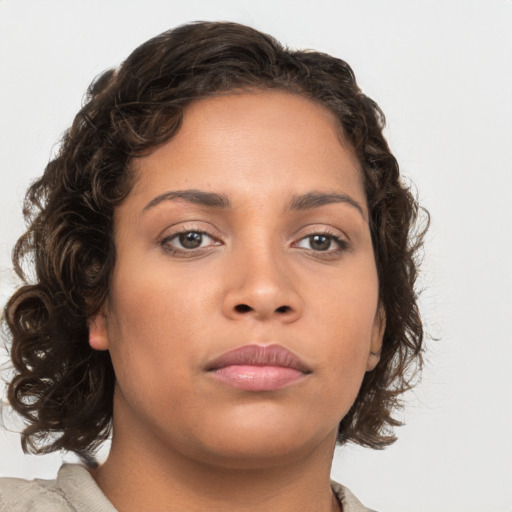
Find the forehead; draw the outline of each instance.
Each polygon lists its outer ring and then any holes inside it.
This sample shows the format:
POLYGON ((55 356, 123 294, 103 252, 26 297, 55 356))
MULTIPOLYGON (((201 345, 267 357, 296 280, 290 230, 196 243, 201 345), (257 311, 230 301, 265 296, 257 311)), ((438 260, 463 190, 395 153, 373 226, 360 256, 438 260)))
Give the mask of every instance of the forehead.
POLYGON ((234 130, 240 135, 231 141, 247 145, 252 139, 255 143, 262 142, 261 136, 266 136, 263 142, 267 146, 271 145, 271 135, 276 135, 279 131, 279 137, 274 138, 276 144, 299 141, 303 144, 312 141, 317 144, 323 139, 326 145, 334 143, 351 152, 355 162, 358 163, 352 148, 344 135, 342 127, 333 113, 321 104, 302 95, 280 90, 259 90, 251 92, 230 92, 222 95, 195 101, 185 111, 181 128, 176 137, 193 137, 195 132, 198 139, 211 130, 207 137, 213 141, 223 138, 224 145, 228 142, 224 137, 228 131, 231 138, 234 130), (253 137, 245 138, 251 132, 253 137))
POLYGON ((140 192, 146 189, 156 193, 169 189, 188 189, 195 188, 225 193, 240 192, 241 185, 247 193, 262 191, 266 186, 268 194, 274 194, 278 190, 294 188, 289 193, 305 193, 315 190, 329 191, 336 190, 361 196, 362 182, 359 162, 352 148, 344 142, 342 130, 336 117, 323 106, 300 95, 278 91, 228 94, 197 101, 185 110, 181 126, 173 138, 147 156, 139 158, 134 162, 138 178, 135 188, 140 192))
POLYGON ((280 110, 288 110, 289 114, 298 113, 302 116, 312 115, 319 117, 337 131, 339 127, 338 121, 332 112, 320 103, 301 94, 279 89, 259 89, 247 90, 241 89, 226 92, 192 102, 185 111, 185 117, 192 118, 200 115, 204 121, 213 114, 218 122, 222 120, 231 121, 256 115, 261 123, 261 116, 265 116, 271 119, 279 119, 280 110))

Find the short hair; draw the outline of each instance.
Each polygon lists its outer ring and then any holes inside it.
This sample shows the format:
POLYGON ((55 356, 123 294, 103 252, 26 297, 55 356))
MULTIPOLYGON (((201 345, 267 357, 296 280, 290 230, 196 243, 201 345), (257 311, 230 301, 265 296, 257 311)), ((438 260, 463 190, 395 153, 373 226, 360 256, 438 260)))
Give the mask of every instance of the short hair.
POLYGON ((113 233, 113 212, 128 194, 135 180, 131 161, 171 139, 180 128, 185 109, 194 101, 232 92, 279 90, 299 95, 327 108, 338 120, 344 142, 352 148, 360 162, 369 212, 369 223, 379 281, 379 299, 387 317, 380 359, 375 369, 366 373, 355 402, 341 422, 338 431, 338 443, 352 442, 379 449, 395 441, 394 427, 402 424, 392 416, 402 405, 401 394, 411 387, 421 369, 423 332, 415 288, 419 253, 425 229, 414 229, 421 209, 407 186, 401 182, 398 165, 382 133, 386 119, 376 103, 360 91, 353 72, 346 62, 321 52, 289 50, 270 36, 249 27, 229 22, 196 22, 165 32, 138 47, 117 69, 106 71, 90 85, 82 108, 63 137, 58 153, 48 164, 43 175, 28 189, 23 209, 29 227, 14 246, 13 264, 23 283, 8 301, 3 314, 11 344, 10 351, 14 372, 8 388, 8 398, 12 408, 25 418, 27 425, 22 434, 22 447, 27 452, 44 453, 64 449, 90 460, 100 443, 110 436, 115 376, 109 353, 92 350, 88 342, 88 319, 98 312, 107 297, 116 255, 113 233), (34 278, 27 279, 24 266, 30 265, 34 278))

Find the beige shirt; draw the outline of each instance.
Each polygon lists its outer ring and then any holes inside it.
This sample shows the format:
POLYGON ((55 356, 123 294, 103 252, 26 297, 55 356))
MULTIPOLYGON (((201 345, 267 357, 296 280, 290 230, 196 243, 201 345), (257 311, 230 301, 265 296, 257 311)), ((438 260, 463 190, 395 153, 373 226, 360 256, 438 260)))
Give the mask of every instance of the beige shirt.
MULTIPOLYGON (((0 512, 118 512, 102 492, 86 469, 80 465, 68 464, 62 466, 58 473, 56 480, 46 480, 38 479, 29 481, 15 478, 0 478, 0 512)), ((361 504, 359 500, 345 487, 335 482, 331 482, 331 487, 343 505, 343 512, 373 512, 361 504)))

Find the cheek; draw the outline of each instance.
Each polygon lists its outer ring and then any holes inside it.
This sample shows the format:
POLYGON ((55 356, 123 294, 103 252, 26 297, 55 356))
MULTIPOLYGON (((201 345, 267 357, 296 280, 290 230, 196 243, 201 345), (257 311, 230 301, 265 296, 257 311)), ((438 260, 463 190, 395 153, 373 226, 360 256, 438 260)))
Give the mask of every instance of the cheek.
POLYGON ((358 388, 366 370, 371 344, 372 337, 374 333, 378 299, 378 281, 374 265, 369 264, 362 267, 360 272, 354 272, 350 276, 346 275, 335 284, 331 282, 326 284, 330 293, 325 293, 323 300, 317 302, 318 306, 313 314, 317 319, 318 339, 325 343, 324 349, 325 364, 331 379, 350 387, 358 388))
POLYGON ((112 287, 113 318, 119 319, 118 327, 126 335, 130 337, 133 330, 151 336, 157 335, 164 338, 174 335, 181 329, 186 329, 189 324, 194 321, 208 295, 208 290, 200 286, 191 274, 185 277, 179 272, 171 272, 164 264, 156 265, 150 260, 145 266, 133 264, 119 265, 112 287), (129 266, 136 268, 137 272, 129 272, 129 266))
POLYGON ((324 366, 321 370, 324 377, 323 381, 322 398, 318 405, 322 408, 324 415, 333 415, 334 423, 338 423, 346 414, 356 399, 366 371, 370 347, 370 329, 366 322, 354 323, 347 311, 347 316, 338 314, 337 321, 331 324, 334 328, 330 335, 326 334, 324 338, 328 343, 328 349, 325 353, 324 366))
POLYGON ((173 347, 175 339, 180 336, 180 330, 186 323, 177 321, 180 313, 175 309, 180 305, 169 292, 163 289, 162 280, 150 279, 144 273, 130 274, 118 272, 124 277, 113 279, 107 325, 108 329, 109 347, 117 377, 121 382, 131 375, 139 380, 156 372, 155 364, 164 366, 170 361, 163 361, 164 349, 171 356, 174 352, 173 347))
POLYGON ((111 304, 108 322, 108 330, 110 350, 118 379, 122 380, 122 375, 136 374, 150 385, 153 377, 160 375, 170 383, 195 364, 199 353, 209 346, 208 320, 212 321, 216 313, 216 300, 217 294, 212 279, 203 279, 201 273, 194 274, 179 272, 171 272, 168 267, 150 264, 136 267, 134 262, 130 263, 136 268, 138 272, 129 272, 129 264, 120 262, 112 283, 111 304))

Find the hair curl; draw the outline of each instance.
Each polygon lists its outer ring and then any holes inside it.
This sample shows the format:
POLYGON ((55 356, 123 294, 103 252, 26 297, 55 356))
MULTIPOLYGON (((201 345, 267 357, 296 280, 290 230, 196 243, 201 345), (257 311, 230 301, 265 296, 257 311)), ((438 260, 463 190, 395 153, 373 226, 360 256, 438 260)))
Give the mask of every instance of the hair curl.
POLYGON ((269 36, 248 27, 232 23, 201 22, 185 25, 164 33, 139 46, 118 69, 105 72, 90 86, 83 107, 63 138, 58 155, 48 165, 42 177, 28 189, 23 209, 29 228, 16 245, 12 256, 15 270, 25 284, 14 293, 4 309, 4 319, 11 334, 11 356, 15 372, 7 393, 11 405, 28 423, 21 437, 24 451, 44 453, 65 448, 89 460, 97 447, 110 434, 115 376, 109 353, 93 351, 88 344, 88 319, 98 311, 108 295, 109 281, 116 260, 113 239, 113 211, 128 194, 134 181, 129 162, 170 139, 179 129, 184 111, 192 101, 232 91, 277 89, 301 95, 326 107, 338 119, 346 140, 351 144, 361 164, 370 216, 370 227, 379 279, 380 299, 387 318, 380 361, 374 371, 366 373, 356 401, 339 426, 338 442, 349 441, 379 449, 394 441, 393 427, 401 424, 391 415, 401 404, 400 397, 421 368, 423 331, 416 300, 417 254, 424 232, 413 232, 420 206, 400 180, 398 165, 382 134, 385 118, 376 103, 361 92, 350 67, 344 61, 316 51, 291 51, 269 36), (22 268, 28 258, 36 278, 30 285, 22 268))

